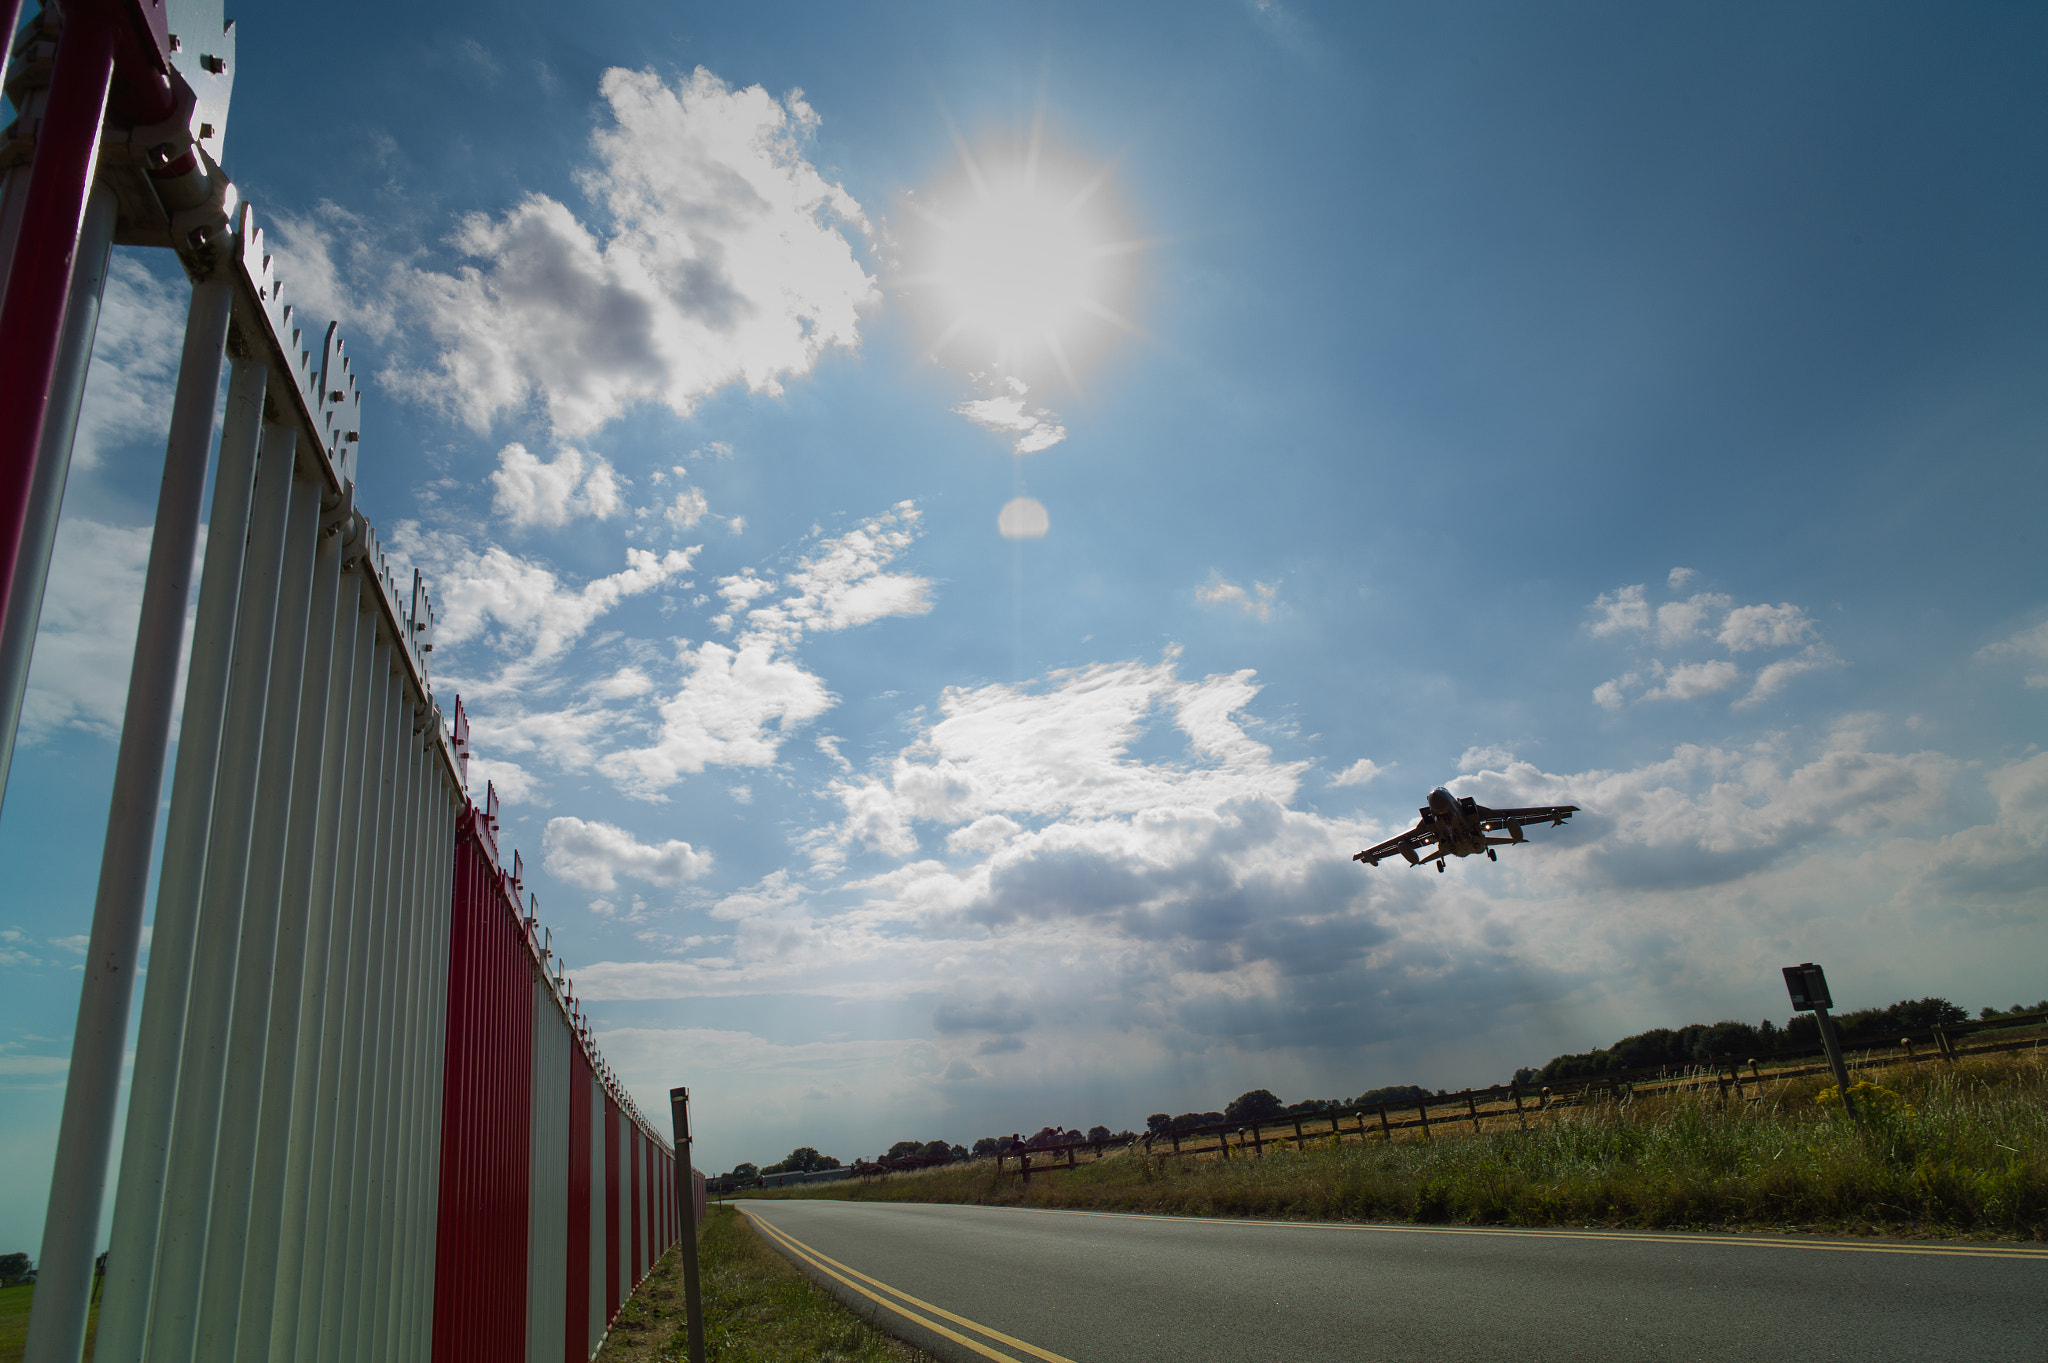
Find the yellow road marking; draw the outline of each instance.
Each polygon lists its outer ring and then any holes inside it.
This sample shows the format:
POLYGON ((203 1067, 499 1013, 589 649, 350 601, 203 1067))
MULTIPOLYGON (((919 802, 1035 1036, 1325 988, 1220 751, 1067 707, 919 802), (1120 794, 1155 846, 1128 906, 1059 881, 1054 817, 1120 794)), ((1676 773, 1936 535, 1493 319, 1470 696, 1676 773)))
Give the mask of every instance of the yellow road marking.
POLYGON ((903 1307, 852 1281, 855 1277, 926 1311, 1029 1354, 1047 1363, 1074 1363, 1070 1359, 1028 1343, 927 1302, 862 1273, 806 1245, 762 1217, 742 1209, 750 1221, 818 1269, 868 1299, 998 1363, 1020 1363, 1010 1355, 1002 1354, 903 1307))
POLYGON ((2048 1262, 2048 1251, 2011 1246, 1920 1246, 1719 1235, 1489 1227, 1440 1227, 1318 1222, 1270 1221, 1241 1218, 1185 1217, 1159 1214, 1106 1212, 1075 1209, 1007 1207, 1002 1211, 1127 1219, 1138 1218, 1178 1224, 1189 1223, 1265 1227, 1284 1227, 1341 1232, 1454 1235, 1535 1238, 1565 1238, 1682 1245, 1697 1244, 1945 1257, 1981 1257, 2026 1259, 2048 1262))

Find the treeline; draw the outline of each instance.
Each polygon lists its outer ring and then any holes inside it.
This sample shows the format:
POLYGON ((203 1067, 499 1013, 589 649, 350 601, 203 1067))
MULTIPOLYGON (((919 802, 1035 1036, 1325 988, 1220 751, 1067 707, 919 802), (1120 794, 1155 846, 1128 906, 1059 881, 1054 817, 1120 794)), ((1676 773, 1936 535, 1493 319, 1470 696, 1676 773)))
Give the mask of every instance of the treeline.
MULTIPOLYGON (((1585 1053, 1556 1056, 1542 1067, 1517 1070, 1514 1081, 1520 1085, 1541 1085, 1612 1072, 1654 1068, 1691 1068, 1758 1058, 1780 1051, 1810 1048, 1820 1044, 1818 1025, 1812 1013, 1800 1013, 1781 1026, 1767 1019, 1756 1025, 1733 1020, 1650 1030, 1585 1053)), ((1832 1015, 1845 1046, 1873 1045, 1895 1040, 1899 1035, 1969 1021, 1969 1012, 1945 998, 1929 997, 1832 1015)), ((2009 1011, 1987 1006, 1979 1015, 1984 1019, 2048 1012, 2048 1000, 2031 1006, 2015 1004, 2009 1011)))

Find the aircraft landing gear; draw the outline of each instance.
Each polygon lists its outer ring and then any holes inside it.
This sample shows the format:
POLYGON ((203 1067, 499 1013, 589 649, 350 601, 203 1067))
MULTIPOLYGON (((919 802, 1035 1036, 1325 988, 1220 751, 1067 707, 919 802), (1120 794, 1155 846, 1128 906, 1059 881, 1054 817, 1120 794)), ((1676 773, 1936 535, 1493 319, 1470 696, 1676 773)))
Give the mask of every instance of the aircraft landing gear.
POLYGON ((1436 869, 1440 874, 1444 872, 1446 864, 1444 860, 1439 859, 1436 865, 1436 869))
POLYGON ((1497 862, 1497 855, 1494 849, 1488 848, 1487 853, 1489 861, 1497 862))

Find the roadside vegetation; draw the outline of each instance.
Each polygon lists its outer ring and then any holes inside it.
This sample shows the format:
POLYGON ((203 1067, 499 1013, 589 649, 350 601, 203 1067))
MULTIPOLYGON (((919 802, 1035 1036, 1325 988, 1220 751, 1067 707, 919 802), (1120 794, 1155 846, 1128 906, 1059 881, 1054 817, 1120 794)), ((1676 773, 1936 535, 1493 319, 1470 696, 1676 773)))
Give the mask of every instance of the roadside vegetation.
MULTIPOLYGON (((700 1284, 704 1298, 707 1363, 934 1363, 928 1356, 870 1326, 796 1270, 729 1207, 712 1207, 699 1240, 700 1284)), ((598 1363, 667 1363, 688 1358, 680 1249, 667 1253, 624 1306, 598 1356, 598 1363)))
POLYGON ((1769 1081, 1755 1102, 1724 1098, 1713 1086, 1545 1112, 1527 1128, 1421 1138, 1317 1140, 1300 1150, 1269 1146, 1264 1155, 1193 1159, 1136 1150, 1071 1169, 1035 1173, 1029 1185, 987 1160, 871 1179, 757 1192, 750 1196, 972 1203, 1201 1215, 1488 1225, 1756 1229, 2048 1239, 2048 1059, 2037 1049, 1864 1071, 1859 1075, 1897 1098, 1862 1102, 1863 1122, 1849 1120, 1824 1076, 1769 1081))

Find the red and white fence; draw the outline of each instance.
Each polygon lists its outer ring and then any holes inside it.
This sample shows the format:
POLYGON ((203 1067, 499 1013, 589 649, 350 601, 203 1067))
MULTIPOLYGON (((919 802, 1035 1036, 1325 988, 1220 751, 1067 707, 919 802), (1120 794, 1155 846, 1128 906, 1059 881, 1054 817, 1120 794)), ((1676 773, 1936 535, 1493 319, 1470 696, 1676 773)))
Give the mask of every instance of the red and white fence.
POLYGON ((313 343, 283 301, 253 215, 217 165, 235 45, 205 1, 73 0, 45 10, 14 53, 9 89, 25 111, 6 136, 17 155, 0 188, 0 777, 3 781, 110 247, 122 243, 175 250, 193 283, 64 1105, 26 1357, 32 1363, 79 1360, 152 867, 159 887, 94 1357, 104 1363, 295 1359, 586 1360, 632 1288, 680 1232, 676 1159, 599 1057, 558 964, 497 852, 494 795, 479 809, 465 794, 466 724, 446 725, 429 684, 434 609, 423 581, 396 582, 355 499, 361 400, 335 327, 313 343), (210 468, 214 487, 161 865, 153 844, 202 499, 210 468), (225 356, 228 396, 217 447, 211 433, 225 356))

